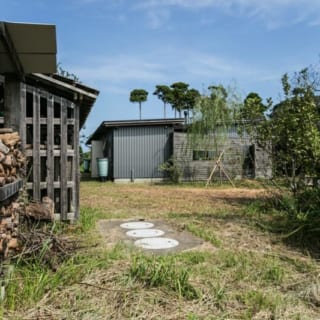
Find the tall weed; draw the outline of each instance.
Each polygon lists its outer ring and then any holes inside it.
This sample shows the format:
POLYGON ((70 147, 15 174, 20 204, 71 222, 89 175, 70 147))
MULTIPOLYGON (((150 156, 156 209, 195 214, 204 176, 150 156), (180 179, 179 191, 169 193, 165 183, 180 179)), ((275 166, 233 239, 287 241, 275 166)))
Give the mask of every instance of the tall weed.
POLYGON ((132 260, 128 275, 130 280, 134 282, 139 282, 144 286, 149 288, 158 287, 162 287, 175 292, 187 299, 195 299, 199 297, 199 292, 189 283, 189 269, 177 264, 176 257, 167 256, 161 257, 152 256, 152 257, 140 255, 134 255, 132 260))

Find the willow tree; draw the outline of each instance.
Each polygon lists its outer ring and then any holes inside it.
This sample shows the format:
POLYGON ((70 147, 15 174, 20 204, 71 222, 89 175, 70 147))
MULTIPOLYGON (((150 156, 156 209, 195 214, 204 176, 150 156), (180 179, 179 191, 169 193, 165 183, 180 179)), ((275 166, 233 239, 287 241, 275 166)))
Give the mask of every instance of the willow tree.
POLYGON ((229 175, 225 169, 222 162, 222 158, 226 148, 226 143, 228 139, 229 127, 234 125, 234 117, 239 104, 237 96, 231 91, 220 85, 208 87, 208 93, 197 98, 193 112, 193 120, 189 128, 188 137, 189 148, 195 151, 193 156, 198 157, 196 152, 200 153, 199 159, 206 160, 215 160, 215 163, 212 168, 210 176, 208 177, 207 184, 210 182, 216 169, 219 168, 221 178, 223 173, 233 186, 234 185, 229 175))
POLYGON ((135 89, 130 92, 130 102, 136 103, 135 102, 139 103, 139 115, 141 121, 141 106, 142 102, 143 102, 147 101, 148 93, 146 90, 142 89, 135 89))
POLYGON ((189 130, 189 141, 193 144, 199 145, 200 143, 205 148, 214 148, 217 153, 218 151, 224 143, 227 130, 232 122, 235 113, 234 108, 235 103, 230 103, 228 92, 221 84, 217 86, 208 86, 208 93, 197 98, 193 111, 193 120, 189 130))

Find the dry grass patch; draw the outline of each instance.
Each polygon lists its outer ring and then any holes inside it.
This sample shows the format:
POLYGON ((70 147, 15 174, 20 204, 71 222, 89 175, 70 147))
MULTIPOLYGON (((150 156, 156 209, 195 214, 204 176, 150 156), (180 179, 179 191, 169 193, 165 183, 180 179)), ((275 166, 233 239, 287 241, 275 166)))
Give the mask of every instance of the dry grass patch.
POLYGON ((254 319, 259 320, 286 319, 319 319, 320 309, 320 269, 319 262, 296 250, 287 247, 274 235, 260 229, 255 226, 257 212, 252 209, 251 203, 264 194, 262 189, 214 187, 206 189, 202 186, 129 185, 120 185, 109 183, 87 182, 81 184, 81 237, 92 239, 99 242, 99 246, 84 253, 69 266, 78 272, 53 290, 49 290, 39 302, 34 305, 23 306, 5 315, 7 319, 162 319, 185 319, 189 320, 208 319, 254 319), (111 249, 100 241, 94 226, 97 219, 120 218, 132 219, 136 217, 150 219, 164 219, 178 230, 187 230, 210 242, 216 248, 199 251, 195 250, 164 256, 152 256, 141 253, 120 243, 111 249))
POLYGON ((305 277, 302 282, 296 284, 298 273, 292 265, 277 258, 245 252, 239 252, 220 249, 216 252, 186 252, 171 256, 158 257, 154 256, 146 256, 119 246, 113 250, 109 251, 113 258, 111 262, 87 273, 75 283, 55 291, 49 292, 34 308, 26 310, 22 313, 15 313, 11 319, 73 319, 219 319, 317 319, 318 309, 304 298, 304 285, 311 280, 315 269, 310 266, 309 275, 305 277))
POLYGON ((170 213, 183 213, 192 215, 196 215, 200 213, 214 213, 220 210, 237 211, 245 204, 260 196, 264 193, 264 189, 259 189, 239 188, 235 189, 230 187, 217 189, 209 187, 210 188, 188 186, 183 187, 172 185, 122 184, 93 182, 86 182, 81 184, 81 205, 85 207, 102 209, 108 215, 114 218, 125 217, 136 217, 157 218, 164 217, 170 213))

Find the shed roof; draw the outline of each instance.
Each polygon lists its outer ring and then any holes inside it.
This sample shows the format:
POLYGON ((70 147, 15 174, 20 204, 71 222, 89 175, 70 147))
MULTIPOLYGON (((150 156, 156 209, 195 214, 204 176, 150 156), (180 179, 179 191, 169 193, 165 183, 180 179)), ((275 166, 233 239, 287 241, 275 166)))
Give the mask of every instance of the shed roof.
POLYGON ((99 138, 100 136, 104 134, 107 130, 111 128, 128 127, 133 127, 156 126, 173 126, 173 127, 177 126, 181 127, 185 122, 185 118, 180 118, 176 119, 155 119, 133 120, 125 120, 107 121, 103 121, 100 125, 95 131, 89 138, 87 141, 87 144, 90 144, 92 140, 100 139, 99 138))
POLYGON ((85 122, 94 104, 98 95, 99 95, 99 91, 80 83, 74 81, 68 78, 55 74, 47 75, 35 73, 27 76, 27 82, 37 86, 41 83, 41 86, 45 88, 50 92, 54 94, 60 95, 73 102, 80 106, 80 122, 79 124, 81 128, 85 122))
POLYGON ((20 75, 21 78, 26 74, 37 72, 46 73, 52 73, 56 72, 56 56, 57 52, 56 35, 56 29, 55 25, 22 23, 4 22, 0 22, 0 73, 14 73, 20 75))

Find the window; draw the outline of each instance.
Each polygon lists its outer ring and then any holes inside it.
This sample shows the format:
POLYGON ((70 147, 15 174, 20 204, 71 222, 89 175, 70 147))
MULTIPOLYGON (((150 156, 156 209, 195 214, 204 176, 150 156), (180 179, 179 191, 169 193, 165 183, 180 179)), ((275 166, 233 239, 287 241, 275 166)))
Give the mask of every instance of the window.
POLYGON ((203 161, 214 160, 216 157, 216 152, 211 150, 193 150, 193 160, 196 161, 203 161))
POLYGON ((47 99, 43 97, 40 97, 40 117, 43 118, 47 118, 47 99))
POLYGON ((61 107, 60 103, 56 102, 54 102, 54 118, 60 118, 61 116, 61 107))
POLYGON ((31 118, 33 117, 33 93, 29 92, 27 92, 26 97, 26 117, 31 118))

